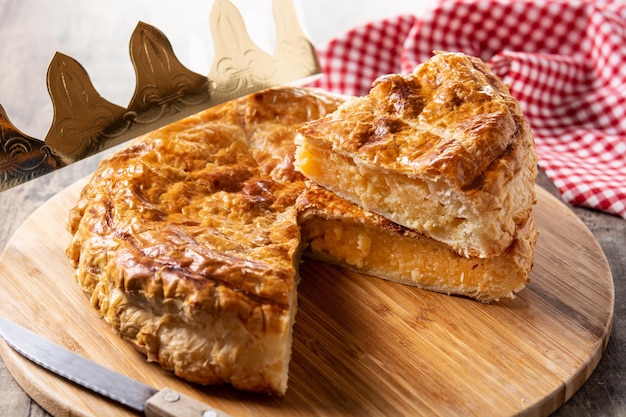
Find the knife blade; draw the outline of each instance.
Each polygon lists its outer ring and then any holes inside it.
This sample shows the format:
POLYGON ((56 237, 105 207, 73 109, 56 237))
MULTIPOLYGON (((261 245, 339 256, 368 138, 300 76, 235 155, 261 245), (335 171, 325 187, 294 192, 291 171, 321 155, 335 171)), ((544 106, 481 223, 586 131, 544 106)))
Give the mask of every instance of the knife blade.
POLYGON ((5 318, 0 318, 0 335, 11 348, 34 363, 60 376, 89 390, 112 400, 130 409, 149 417, 230 417, 226 413, 168 388, 158 389, 104 367, 62 347, 20 326, 5 318))

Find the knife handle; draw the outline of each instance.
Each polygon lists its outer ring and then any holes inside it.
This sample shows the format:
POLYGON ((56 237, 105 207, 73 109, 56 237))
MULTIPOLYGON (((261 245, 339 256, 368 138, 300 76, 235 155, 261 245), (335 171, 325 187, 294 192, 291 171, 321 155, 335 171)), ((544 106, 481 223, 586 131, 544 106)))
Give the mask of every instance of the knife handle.
POLYGON ((145 413, 146 417, 230 417, 229 415, 206 404, 172 390, 168 388, 164 388, 148 399, 145 406, 145 413))

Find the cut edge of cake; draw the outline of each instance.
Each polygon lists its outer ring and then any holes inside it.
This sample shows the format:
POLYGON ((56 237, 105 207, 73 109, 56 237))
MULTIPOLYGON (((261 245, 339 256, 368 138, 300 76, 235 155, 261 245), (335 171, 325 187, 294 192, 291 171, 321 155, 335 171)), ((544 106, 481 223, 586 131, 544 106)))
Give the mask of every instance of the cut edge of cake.
POLYGON ((367 211, 315 184, 309 184, 309 188, 301 195, 298 201, 300 223, 302 228, 302 240, 305 247, 305 257, 316 259, 350 269, 363 274, 440 293, 463 296, 487 303, 513 297, 527 285, 533 264, 533 255, 538 233, 532 215, 518 231, 511 245, 499 255, 487 258, 461 256, 444 244, 396 224, 381 216, 367 211))

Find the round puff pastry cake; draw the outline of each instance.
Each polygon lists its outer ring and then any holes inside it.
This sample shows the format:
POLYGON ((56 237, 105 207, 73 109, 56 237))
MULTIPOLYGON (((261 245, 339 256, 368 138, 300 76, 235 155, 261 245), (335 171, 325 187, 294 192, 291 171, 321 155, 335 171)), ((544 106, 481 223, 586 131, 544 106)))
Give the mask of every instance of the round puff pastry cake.
POLYGON ((141 137, 101 162, 70 214, 69 228, 73 236, 67 253, 75 269, 75 278, 90 297, 91 303, 112 327, 152 361, 190 381, 203 384, 229 383, 238 389, 284 395, 287 386, 293 327, 297 306, 298 269, 301 256, 319 259, 374 276, 438 292, 467 296, 486 302, 513 296, 527 284, 537 233, 531 216, 514 232, 510 244, 496 256, 484 257, 459 255, 454 248, 366 210, 309 180, 294 168, 296 129, 335 111, 347 99, 313 89, 282 87, 259 92, 209 109, 141 137))

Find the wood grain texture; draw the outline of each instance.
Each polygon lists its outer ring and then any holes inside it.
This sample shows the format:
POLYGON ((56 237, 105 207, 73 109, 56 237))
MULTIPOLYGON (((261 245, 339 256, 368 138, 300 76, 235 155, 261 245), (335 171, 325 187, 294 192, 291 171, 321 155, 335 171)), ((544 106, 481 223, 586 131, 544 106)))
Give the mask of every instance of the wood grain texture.
MULTIPOLYGON (((587 380, 603 354, 613 320, 614 288, 609 265, 593 235, 567 207, 539 187, 539 201, 535 211, 540 233, 531 283, 516 299, 487 305, 467 299, 436 294, 361 275, 318 262, 303 263, 290 375, 290 388, 283 399, 238 392, 228 386, 199 387, 188 384, 148 362, 128 344, 117 338, 103 320, 99 319, 71 275, 72 270, 63 252, 70 236, 64 229, 64 220, 81 186, 80 181, 54 197, 29 217, 10 240, 0 260, 0 277, 2 281, 0 313, 56 342, 102 364, 159 388, 167 386, 209 403, 236 416, 261 415, 428 415, 517 415, 546 416, 560 406, 587 380)), ((24 390, 54 416, 89 416, 124 415, 125 411, 30 364, 1 343, 0 354, 24 390)))

